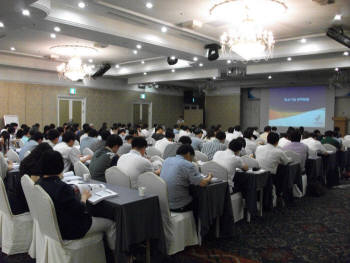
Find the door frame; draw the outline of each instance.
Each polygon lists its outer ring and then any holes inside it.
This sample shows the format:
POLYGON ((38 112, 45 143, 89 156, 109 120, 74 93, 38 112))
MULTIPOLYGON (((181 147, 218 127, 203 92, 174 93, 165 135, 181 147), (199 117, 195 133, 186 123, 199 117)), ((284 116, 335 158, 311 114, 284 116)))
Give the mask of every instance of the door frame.
MULTIPOLYGON (((148 127, 151 128, 152 126, 152 102, 142 101, 144 100, 139 100, 137 101, 133 101, 132 114, 133 123, 135 124, 134 115, 134 105, 140 105, 141 108, 141 105, 149 105, 148 108, 148 127)), ((140 115, 142 119, 142 110, 140 107, 140 115)))
POLYGON ((68 100, 69 102, 69 120, 71 120, 73 116, 73 101, 81 101, 82 105, 81 114, 82 112, 81 121, 81 127, 86 121, 86 97, 79 97, 72 95, 58 95, 57 98, 57 123, 58 127, 60 125, 59 112, 59 101, 62 100, 68 100))

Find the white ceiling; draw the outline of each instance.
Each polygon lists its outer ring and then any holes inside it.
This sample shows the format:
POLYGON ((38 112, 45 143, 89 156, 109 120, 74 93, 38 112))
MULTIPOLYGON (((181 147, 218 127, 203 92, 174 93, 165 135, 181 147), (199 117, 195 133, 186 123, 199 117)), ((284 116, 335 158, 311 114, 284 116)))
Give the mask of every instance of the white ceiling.
MULTIPOLYGON (((41 70, 55 71, 56 66, 62 61, 66 61, 68 57, 61 57, 56 61, 49 58, 52 53, 50 47, 57 45, 83 45, 91 47, 99 45, 96 55, 81 58, 86 62, 91 58, 96 67, 106 62, 121 65, 118 69, 114 67, 105 75, 110 76, 136 79, 140 82, 157 81, 165 81, 164 76, 178 80, 189 79, 190 74, 212 77, 212 70, 225 70, 237 64, 227 64, 226 59, 234 60, 241 66, 239 55, 222 56, 219 60, 212 62, 207 61, 204 48, 205 44, 216 42, 221 34, 227 29, 228 23, 208 16, 211 0, 149 0, 154 6, 151 10, 145 7, 146 0, 86 0, 87 7, 83 10, 77 7, 78 0, 0 0, 0 19, 6 26, 0 29, 0 64, 21 67, 29 67, 41 70), (182 28, 179 24, 194 19, 201 21, 203 25, 202 29, 194 30, 182 28), (167 56, 177 55, 181 60, 176 66, 169 66, 166 61, 167 56), (54 39, 49 38, 55 26, 59 26, 61 30, 54 39), (20 13, 25 7, 31 11, 31 17, 25 17, 20 13), (141 44, 142 48, 135 56, 136 44, 141 44), (163 34, 160 30, 162 26, 167 26, 168 32, 163 34), (176 69, 176 75, 169 74, 171 69, 176 69), (198 62, 193 62, 193 56, 198 57, 198 62), (12 46, 16 47, 16 51, 9 50, 12 46), (203 67, 198 66, 202 63, 203 67)), ((327 58, 332 57, 332 67, 334 58, 341 57, 343 52, 349 49, 325 36, 326 29, 334 23, 334 14, 342 14, 341 25, 350 30, 350 0, 336 0, 335 4, 322 6, 312 0, 286 0, 288 10, 285 16, 277 23, 266 26, 273 31, 277 41, 273 58, 269 61, 250 62, 246 67, 265 68, 260 72, 264 74, 271 63, 286 64, 283 68, 291 68, 291 71, 306 70, 304 62, 315 56, 326 59, 322 62, 327 64, 327 58), (293 67, 288 67, 287 57, 293 57, 293 67), (306 44, 299 43, 302 37, 308 38, 306 44)), ((346 62, 342 61, 342 66, 348 66, 346 62)), ((320 68, 327 68, 327 65, 320 65, 320 68)))

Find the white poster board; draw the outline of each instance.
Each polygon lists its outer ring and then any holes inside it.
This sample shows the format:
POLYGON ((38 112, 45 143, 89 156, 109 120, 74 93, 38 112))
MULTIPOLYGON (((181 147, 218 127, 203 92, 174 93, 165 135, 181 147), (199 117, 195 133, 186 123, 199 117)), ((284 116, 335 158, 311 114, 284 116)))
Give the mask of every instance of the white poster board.
POLYGON ((4 123, 5 125, 13 123, 17 123, 19 126, 19 119, 17 115, 4 115, 4 123))

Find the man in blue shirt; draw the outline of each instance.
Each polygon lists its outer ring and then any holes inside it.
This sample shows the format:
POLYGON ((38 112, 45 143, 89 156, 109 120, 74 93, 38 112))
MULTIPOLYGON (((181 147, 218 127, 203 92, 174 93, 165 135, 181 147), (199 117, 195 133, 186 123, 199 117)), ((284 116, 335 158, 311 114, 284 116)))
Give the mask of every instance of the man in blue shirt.
POLYGON ((80 143, 80 150, 82 155, 85 148, 87 148, 91 149, 91 150, 95 148, 95 146, 98 142, 99 141, 97 137, 98 135, 98 134, 97 130, 93 129, 90 129, 88 133, 88 136, 82 139, 80 143))
POLYGON ((191 146, 193 147, 196 152, 196 150, 200 151, 202 150, 203 142, 204 141, 200 138, 202 138, 203 134, 202 130, 198 128, 197 127, 194 131, 195 136, 191 138, 192 142, 191 146))
POLYGON ((192 204, 192 197, 189 192, 189 188, 190 184, 196 185, 200 185, 202 187, 208 185, 212 177, 211 173, 207 177, 203 177, 196 169, 192 161, 194 157, 195 153, 191 145, 187 144, 182 144, 178 149, 175 157, 171 157, 167 158, 163 164, 160 176, 167 184, 168 190, 169 207, 171 211, 176 212, 185 212, 193 209, 192 204))
POLYGON ((35 131, 31 136, 28 142, 25 143, 23 147, 22 147, 20 152, 19 155, 20 160, 22 161, 25 157, 26 152, 30 152, 36 148, 36 146, 40 144, 43 140, 43 135, 41 132, 35 131))

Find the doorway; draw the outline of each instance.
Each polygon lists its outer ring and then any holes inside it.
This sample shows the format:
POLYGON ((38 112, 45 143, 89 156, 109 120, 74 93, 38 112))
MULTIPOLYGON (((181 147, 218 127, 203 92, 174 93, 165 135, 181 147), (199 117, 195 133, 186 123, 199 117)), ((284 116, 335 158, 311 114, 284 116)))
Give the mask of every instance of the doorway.
POLYGON ((86 111, 86 98, 81 98, 70 96, 58 96, 57 103, 58 110, 57 113, 57 122, 59 126, 62 126, 64 122, 65 123, 72 122, 77 123, 81 126, 82 124, 86 122, 86 117, 85 113, 86 111))
POLYGON ((148 102, 134 102, 133 105, 133 123, 136 124, 148 124, 149 127, 152 127, 152 103, 148 102))

